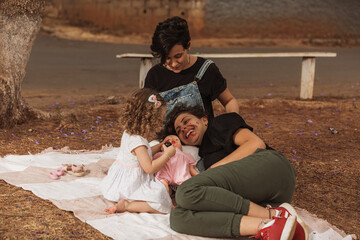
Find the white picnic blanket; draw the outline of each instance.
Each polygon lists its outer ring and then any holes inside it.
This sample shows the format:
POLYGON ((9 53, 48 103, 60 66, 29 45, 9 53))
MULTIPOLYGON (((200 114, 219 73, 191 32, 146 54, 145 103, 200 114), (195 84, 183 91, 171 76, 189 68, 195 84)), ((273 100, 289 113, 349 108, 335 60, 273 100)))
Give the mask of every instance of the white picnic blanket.
MULTIPOLYGON (((104 234, 114 239, 173 239, 183 240, 192 239, 204 240, 208 238, 179 234, 169 228, 169 215, 140 213, 140 214, 127 213, 115 214, 108 214, 103 211, 114 204, 108 201, 102 197, 99 187, 99 183, 105 175, 107 170, 116 157, 118 148, 110 148, 90 152, 82 151, 72 151, 68 149, 64 149, 60 151, 51 151, 47 150, 40 154, 32 155, 9 155, 0 159, 0 178, 11 184, 33 192, 33 193, 41 198, 49 200, 56 206, 61 209, 69 211, 73 211, 75 216, 81 220, 89 224, 104 234), (87 171, 86 175, 82 177, 78 177, 68 174, 62 177, 58 180, 53 180, 49 178, 49 173, 60 168, 64 163, 80 164, 84 164, 87 171), (138 230, 141 225, 141 231, 138 230)), ((318 218, 305 210, 297 208, 298 213, 309 226, 310 240, 352 240, 351 236, 331 225, 326 221, 318 218)))

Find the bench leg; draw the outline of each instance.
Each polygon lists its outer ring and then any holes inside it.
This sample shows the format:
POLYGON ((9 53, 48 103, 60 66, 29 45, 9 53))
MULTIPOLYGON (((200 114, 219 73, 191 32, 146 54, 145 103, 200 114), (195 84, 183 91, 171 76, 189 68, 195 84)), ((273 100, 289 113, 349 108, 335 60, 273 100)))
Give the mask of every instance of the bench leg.
POLYGON ((313 91, 315 72, 315 57, 303 57, 302 62, 301 82, 300 95, 300 99, 312 99, 313 95, 313 91))
POLYGON ((146 58, 141 58, 140 63, 139 83, 139 88, 143 88, 144 86, 146 76, 148 72, 152 66, 152 59, 146 58))

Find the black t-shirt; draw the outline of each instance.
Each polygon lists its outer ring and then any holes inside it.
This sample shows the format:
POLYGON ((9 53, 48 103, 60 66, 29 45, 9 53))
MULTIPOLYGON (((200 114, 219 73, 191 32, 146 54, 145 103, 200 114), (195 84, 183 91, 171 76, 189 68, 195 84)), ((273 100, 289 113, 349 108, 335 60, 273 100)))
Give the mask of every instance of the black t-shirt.
MULTIPOLYGON (((236 113, 227 113, 218 116, 213 119, 209 120, 208 127, 204 135, 199 151, 199 156, 203 158, 204 162, 205 169, 207 169, 213 164, 224 158, 239 147, 234 143, 233 139, 233 135, 241 128, 246 128, 253 132, 253 128, 246 124, 246 123, 242 117, 236 113)), ((273 149, 267 145, 266 145, 266 149, 273 149)))
MULTIPOLYGON (((198 57, 196 62, 189 68, 184 70, 179 73, 176 73, 166 68, 162 65, 158 64, 152 67, 149 71, 146 77, 144 87, 153 89, 159 92, 167 91, 173 88, 188 84, 194 81, 195 77, 205 60, 204 58, 198 57)), ((211 118, 214 116, 212 105, 212 101, 216 99, 227 87, 226 80, 222 75, 216 65, 213 62, 208 68, 200 81, 198 81, 199 92, 200 92, 205 109, 211 118)))

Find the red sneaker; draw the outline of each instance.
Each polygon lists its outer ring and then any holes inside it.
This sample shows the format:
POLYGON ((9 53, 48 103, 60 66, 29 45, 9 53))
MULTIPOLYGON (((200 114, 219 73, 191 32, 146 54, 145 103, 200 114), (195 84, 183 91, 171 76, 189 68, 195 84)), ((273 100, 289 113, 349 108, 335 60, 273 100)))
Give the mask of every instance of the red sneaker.
POLYGON ((262 227, 257 235, 253 236, 254 238, 264 240, 292 240, 296 229, 296 216, 290 216, 287 218, 279 218, 275 217, 268 223, 262 227))
POLYGON ((273 209, 277 210, 277 213, 275 217, 286 218, 287 218, 290 216, 296 216, 297 218, 297 222, 295 234, 293 240, 308 240, 309 236, 306 224, 305 223, 297 214, 296 210, 289 204, 287 203, 283 203, 277 208, 268 207, 270 208, 268 209, 273 209))
POLYGON ((275 207, 268 206, 268 209, 274 209, 276 212, 275 217, 282 218, 286 218, 290 216, 291 215, 297 216, 296 210, 289 204, 288 203, 284 203, 279 206, 280 207, 275 208, 275 207))

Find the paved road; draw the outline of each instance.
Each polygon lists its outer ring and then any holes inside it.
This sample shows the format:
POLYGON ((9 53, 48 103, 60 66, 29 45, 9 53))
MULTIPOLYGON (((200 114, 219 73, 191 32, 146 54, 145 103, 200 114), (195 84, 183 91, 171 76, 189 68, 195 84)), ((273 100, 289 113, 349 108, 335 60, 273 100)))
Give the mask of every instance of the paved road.
MULTIPOLYGON (((125 92, 138 86, 139 60, 135 59, 115 59, 116 53, 134 52, 149 52, 149 47, 142 45, 116 44, 87 42, 66 40, 42 35, 37 36, 27 68, 27 73, 23 83, 23 92, 29 92, 36 91, 61 94, 81 94, 85 93, 111 95, 125 92)), ((229 88, 237 98, 267 97, 280 97, 295 98, 299 96, 299 92, 301 69, 301 58, 257 58, 255 59, 215 59, 216 63, 227 80, 229 88)), ((261 52, 306 51, 328 51, 335 52, 339 55, 334 58, 318 58, 316 64, 314 96, 337 96, 360 97, 360 47, 358 48, 286 48, 253 48, 249 49, 239 48, 214 49, 208 48, 192 48, 192 52, 261 52)))

